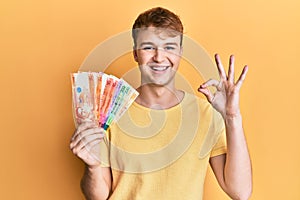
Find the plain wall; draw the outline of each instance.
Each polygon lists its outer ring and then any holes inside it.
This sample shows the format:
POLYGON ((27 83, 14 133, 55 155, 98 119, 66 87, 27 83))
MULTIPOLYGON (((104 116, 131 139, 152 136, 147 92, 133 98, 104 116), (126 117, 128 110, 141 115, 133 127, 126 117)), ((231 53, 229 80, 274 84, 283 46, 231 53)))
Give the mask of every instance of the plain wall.
MULTIPOLYGON (((190 0, 180 1, 176 0, 150 1, 133 0, 123 1, 82 1, 32 0, 24 1, 9 0, 0 2, 0 84, 1 88, 0 109, 1 136, 0 143, 1 160, 0 171, 0 198, 29 200, 38 199, 48 200, 83 199, 79 185, 83 169, 83 163, 69 151, 69 141, 74 129, 71 108, 71 94, 70 73, 77 71, 84 59, 95 46, 111 36, 131 28, 133 21, 140 12, 152 7, 161 5, 179 14, 184 24, 186 34, 204 47, 211 56, 217 52, 222 56, 223 63, 227 63, 228 57, 232 52, 236 57, 236 69, 239 73, 245 64, 249 64, 249 73, 241 91, 241 109, 244 116, 244 126, 253 164, 254 189, 251 199, 262 200, 300 199, 300 150, 299 145, 300 87, 299 80, 300 68, 298 58, 300 46, 300 2, 295 0, 259 1, 204 1, 190 0)), ((205 191, 205 199, 227 199, 210 172, 208 176, 205 191)))

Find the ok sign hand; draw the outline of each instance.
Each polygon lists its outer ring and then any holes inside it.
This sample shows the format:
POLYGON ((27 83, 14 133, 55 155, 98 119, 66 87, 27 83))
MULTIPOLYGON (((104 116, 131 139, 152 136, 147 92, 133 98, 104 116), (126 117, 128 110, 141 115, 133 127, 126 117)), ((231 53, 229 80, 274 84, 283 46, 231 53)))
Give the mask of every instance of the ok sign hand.
POLYGON ((227 75, 221 62, 220 56, 216 53, 215 59, 219 73, 220 78, 219 82, 218 80, 211 79, 204 83, 199 87, 198 91, 204 94, 213 107, 219 112, 220 112, 224 119, 227 117, 234 117, 240 115, 239 100, 239 95, 240 89, 245 78, 248 70, 248 66, 247 65, 243 68, 242 72, 239 77, 239 78, 235 83, 234 76, 234 57, 235 56, 231 55, 229 61, 229 66, 228 75, 227 75), (212 93, 208 88, 208 87, 212 86, 216 88, 216 92, 212 93))

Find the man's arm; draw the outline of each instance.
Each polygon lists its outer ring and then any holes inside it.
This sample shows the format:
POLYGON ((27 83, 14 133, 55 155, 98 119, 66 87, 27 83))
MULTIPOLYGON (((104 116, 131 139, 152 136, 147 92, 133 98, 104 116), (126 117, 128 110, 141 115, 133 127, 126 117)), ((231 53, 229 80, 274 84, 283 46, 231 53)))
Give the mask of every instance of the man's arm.
POLYGON ((109 167, 103 167, 99 166, 95 167, 90 167, 86 165, 84 174, 81 181, 81 189, 87 200, 106 200, 108 197, 110 193, 111 183, 111 171, 109 167))
POLYGON ((73 153, 82 160, 85 164, 85 169, 84 174, 81 181, 81 188, 87 200, 104 200, 108 198, 110 193, 111 187, 111 171, 109 167, 101 167, 100 158, 96 157, 100 154, 100 143, 103 139, 104 135, 104 130, 93 123, 90 122, 79 125, 72 138, 70 143, 70 147, 73 153))
POLYGON ((225 192, 233 199, 238 199, 245 200, 249 198, 252 192, 252 174, 251 163, 246 142, 242 125, 242 119, 240 115, 233 117, 228 117, 228 119, 225 119, 226 132, 227 142, 227 153, 219 156, 213 157, 209 160, 213 171, 220 185, 225 192))
POLYGON ((213 107, 221 114, 225 122, 227 143, 227 154, 219 156, 213 157, 210 159, 210 163, 220 185, 229 196, 234 199, 248 199, 252 192, 252 174, 251 163, 245 138, 242 123, 242 118, 240 113, 239 100, 239 92, 248 70, 246 65, 236 83, 234 79, 234 56, 230 56, 228 75, 226 73, 220 59, 219 55, 215 54, 215 58, 220 77, 219 81, 212 79, 201 85, 198 91, 204 94, 213 107), (208 88, 208 87, 214 86, 217 90, 213 95, 208 88))

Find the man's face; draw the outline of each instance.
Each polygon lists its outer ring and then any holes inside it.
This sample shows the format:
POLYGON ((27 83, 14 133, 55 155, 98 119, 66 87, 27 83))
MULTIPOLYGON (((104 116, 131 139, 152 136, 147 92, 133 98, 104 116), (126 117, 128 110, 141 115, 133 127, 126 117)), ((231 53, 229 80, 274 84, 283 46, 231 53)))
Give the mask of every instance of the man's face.
POLYGON ((153 84, 161 86, 173 86, 174 82, 175 74, 179 66, 180 61, 182 53, 182 48, 180 45, 180 35, 173 37, 169 36, 167 31, 166 31, 152 27, 139 31, 136 40, 136 46, 134 52, 134 56, 135 60, 139 65, 141 73, 142 84, 153 84))

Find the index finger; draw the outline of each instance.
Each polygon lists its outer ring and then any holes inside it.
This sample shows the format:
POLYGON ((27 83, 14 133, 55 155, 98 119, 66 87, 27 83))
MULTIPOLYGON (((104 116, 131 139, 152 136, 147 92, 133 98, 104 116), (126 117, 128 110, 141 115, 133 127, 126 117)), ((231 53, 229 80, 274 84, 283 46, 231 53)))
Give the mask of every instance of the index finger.
POLYGON ((97 122, 89 121, 91 122, 84 122, 79 125, 75 131, 71 139, 72 142, 76 136, 81 132, 87 129, 97 127, 97 122))
POLYGON ((226 77, 226 73, 223 66, 219 55, 217 54, 215 54, 215 59, 219 73, 220 78, 222 79, 226 79, 227 75, 226 77))

